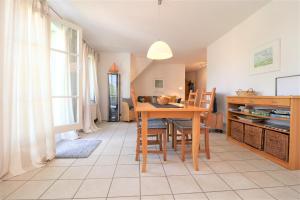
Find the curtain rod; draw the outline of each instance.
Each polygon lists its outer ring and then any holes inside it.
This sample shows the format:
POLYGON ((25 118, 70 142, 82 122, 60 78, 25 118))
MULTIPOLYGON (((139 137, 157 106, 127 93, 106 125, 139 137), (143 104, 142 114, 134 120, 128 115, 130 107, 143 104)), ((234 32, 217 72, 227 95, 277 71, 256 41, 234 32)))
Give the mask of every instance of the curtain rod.
POLYGON ((63 19, 63 17, 56 12, 49 4, 48 7, 51 8, 49 9, 53 11, 55 15, 61 19, 63 19))

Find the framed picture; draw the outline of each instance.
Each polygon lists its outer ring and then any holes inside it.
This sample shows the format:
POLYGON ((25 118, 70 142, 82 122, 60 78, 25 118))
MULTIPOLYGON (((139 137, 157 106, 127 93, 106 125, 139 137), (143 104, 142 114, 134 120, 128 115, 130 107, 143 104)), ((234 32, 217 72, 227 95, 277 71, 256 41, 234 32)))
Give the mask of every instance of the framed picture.
POLYGON ((155 79, 154 81, 154 85, 155 89, 163 89, 164 87, 164 81, 161 79, 155 79))
POLYGON ((250 74, 255 74, 271 72, 280 70, 280 40, 278 39, 257 48, 251 53, 250 62, 250 74))

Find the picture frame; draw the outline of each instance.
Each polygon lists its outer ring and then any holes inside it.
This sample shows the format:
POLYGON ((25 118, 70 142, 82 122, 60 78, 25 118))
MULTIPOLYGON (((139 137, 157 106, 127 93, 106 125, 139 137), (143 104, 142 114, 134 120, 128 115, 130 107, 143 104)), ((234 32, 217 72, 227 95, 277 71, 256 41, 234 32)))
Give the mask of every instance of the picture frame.
POLYGON ((164 80, 162 79, 155 79, 154 82, 154 88, 157 89, 163 89, 164 87, 164 80))
POLYGON ((251 52, 250 61, 250 67, 249 72, 250 70, 250 75, 257 74, 272 72, 281 70, 280 69, 280 64, 281 58, 280 60, 281 54, 281 48, 280 41, 281 40, 277 39, 270 42, 255 49, 251 52))
POLYGON ((275 79, 275 96, 300 96, 300 74, 296 74, 296 75, 285 76, 277 77, 275 79))

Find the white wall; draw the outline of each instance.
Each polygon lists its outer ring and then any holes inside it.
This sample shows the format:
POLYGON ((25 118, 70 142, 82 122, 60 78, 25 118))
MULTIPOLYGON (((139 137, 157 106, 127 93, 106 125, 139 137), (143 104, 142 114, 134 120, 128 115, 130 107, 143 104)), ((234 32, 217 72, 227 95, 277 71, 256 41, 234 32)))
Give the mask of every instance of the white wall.
POLYGON ((207 80, 207 68, 205 67, 204 67, 200 68, 200 69, 196 71, 196 80, 195 85, 197 90, 198 89, 201 93, 201 91, 206 90, 207 80))
POLYGON ((130 53, 116 53, 104 52, 100 52, 100 59, 98 67, 98 81, 100 93, 100 107, 103 121, 108 119, 108 83, 107 74, 112 64, 114 63, 118 66, 120 75, 121 77, 121 98, 129 98, 130 96, 130 73, 131 61, 131 57, 130 53))
POLYGON ((185 65, 181 64, 164 64, 154 63, 149 66, 136 78, 135 82, 135 88, 137 96, 151 96, 170 95, 174 95, 184 97, 185 71, 185 65), (160 79, 164 80, 164 89, 154 89, 154 79, 160 79), (179 90, 179 87, 182 87, 182 90, 179 90))
POLYGON ((152 62, 153 61, 145 57, 141 56, 137 56, 132 54, 131 57, 131 81, 133 81, 148 67, 152 62))
POLYGON ((217 88, 219 106, 223 111, 225 108, 225 96, 235 94, 235 91, 240 88, 242 89, 253 88, 262 95, 275 95, 275 77, 296 74, 300 74, 300 38, 300 16, 300 3, 296 1, 273 1, 265 6, 208 47, 207 85, 209 89, 213 87, 217 88), (254 75, 249 75, 249 63, 251 51, 256 48, 275 39, 281 39, 281 69, 280 71, 254 75))

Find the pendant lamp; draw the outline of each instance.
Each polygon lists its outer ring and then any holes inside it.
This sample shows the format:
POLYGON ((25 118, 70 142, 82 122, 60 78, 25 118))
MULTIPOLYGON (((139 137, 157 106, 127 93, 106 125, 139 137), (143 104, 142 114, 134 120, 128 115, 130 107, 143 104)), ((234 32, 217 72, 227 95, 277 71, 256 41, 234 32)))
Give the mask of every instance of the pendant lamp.
MULTIPOLYGON (((147 54, 147 58, 154 60, 161 60, 168 59, 174 56, 171 49, 167 43, 159 40, 159 41, 154 42, 150 47, 147 54)), ((158 0, 158 6, 160 6, 162 2, 162 0, 158 0)))

